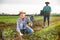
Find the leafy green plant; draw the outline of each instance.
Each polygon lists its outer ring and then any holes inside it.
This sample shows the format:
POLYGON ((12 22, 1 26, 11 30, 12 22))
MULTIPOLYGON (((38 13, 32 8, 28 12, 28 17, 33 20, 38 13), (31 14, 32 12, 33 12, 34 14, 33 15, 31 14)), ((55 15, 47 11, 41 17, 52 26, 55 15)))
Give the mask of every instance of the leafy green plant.
POLYGON ((60 32, 60 23, 57 23, 57 24, 49 26, 48 28, 43 29, 40 31, 38 31, 36 32, 29 36, 31 37, 28 37, 28 40, 58 40, 58 37, 60 36, 58 36, 60 32))
POLYGON ((16 32, 14 32, 14 30, 10 28, 8 28, 3 31, 3 36, 5 39, 8 38, 15 38, 16 32))

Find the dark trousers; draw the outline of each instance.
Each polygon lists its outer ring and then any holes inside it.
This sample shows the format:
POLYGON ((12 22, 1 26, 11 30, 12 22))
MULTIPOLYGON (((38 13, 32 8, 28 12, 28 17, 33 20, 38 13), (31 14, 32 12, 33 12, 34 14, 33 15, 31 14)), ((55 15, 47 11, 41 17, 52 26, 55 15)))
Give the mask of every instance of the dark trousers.
POLYGON ((47 18, 48 23, 48 27, 49 25, 50 21, 49 23, 50 19, 50 15, 44 15, 44 25, 45 27, 46 20, 47 18))

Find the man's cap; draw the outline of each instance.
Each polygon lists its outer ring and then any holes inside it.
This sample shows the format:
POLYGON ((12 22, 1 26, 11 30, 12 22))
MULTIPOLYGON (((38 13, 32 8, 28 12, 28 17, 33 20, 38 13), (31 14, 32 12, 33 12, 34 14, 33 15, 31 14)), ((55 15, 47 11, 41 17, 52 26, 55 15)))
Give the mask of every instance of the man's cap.
POLYGON ((27 14, 24 12, 19 12, 19 14, 17 15, 23 14, 27 14))
POLYGON ((50 4, 50 2, 45 2, 45 4, 50 4))

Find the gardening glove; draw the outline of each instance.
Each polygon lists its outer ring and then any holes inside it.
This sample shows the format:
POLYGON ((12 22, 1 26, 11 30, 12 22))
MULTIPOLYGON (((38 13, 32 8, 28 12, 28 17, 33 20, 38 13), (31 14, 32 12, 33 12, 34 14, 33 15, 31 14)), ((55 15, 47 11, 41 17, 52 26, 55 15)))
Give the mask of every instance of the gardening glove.
POLYGON ((21 34, 20 32, 20 36, 23 36, 22 32, 21 34))

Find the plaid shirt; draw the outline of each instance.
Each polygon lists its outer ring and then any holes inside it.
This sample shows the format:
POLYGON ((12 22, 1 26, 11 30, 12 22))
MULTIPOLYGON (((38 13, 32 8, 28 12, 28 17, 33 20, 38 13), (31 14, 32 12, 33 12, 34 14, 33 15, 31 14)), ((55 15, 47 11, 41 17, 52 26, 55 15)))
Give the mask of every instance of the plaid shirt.
POLYGON ((26 17, 23 19, 19 18, 17 21, 17 31, 21 32, 20 31, 20 29, 25 29, 26 27, 27 22, 29 21, 28 17, 26 17), (21 26, 22 25, 24 26, 21 26))

